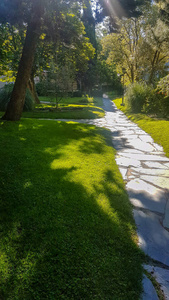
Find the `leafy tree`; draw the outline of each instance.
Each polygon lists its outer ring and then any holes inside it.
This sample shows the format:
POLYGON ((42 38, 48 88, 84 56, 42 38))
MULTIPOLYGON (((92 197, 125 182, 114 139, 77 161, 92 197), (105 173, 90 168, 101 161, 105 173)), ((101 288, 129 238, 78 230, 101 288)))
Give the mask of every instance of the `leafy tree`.
POLYGON ((4 77, 4 81, 12 81, 15 79, 19 61, 21 56, 23 44, 24 42, 24 36, 25 30, 24 26, 20 27, 19 29, 8 23, 6 24, 0 24, 0 75, 4 77))
POLYGON ((107 58, 107 65, 116 64, 116 69, 118 74, 123 74, 123 67, 126 71, 126 78, 128 82, 134 82, 138 77, 140 71, 139 66, 140 68, 140 59, 141 59, 139 54, 140 44, 143 38, 141 32, 140 23, 138 19, 134 18, 130 19, 125 19, 116 21, 119 27, 119 33, 113 33, 103 38, 101 42, 102 43, 103 51, 104 56, 107 58))
MULTIPOLYGON (((71 2, 66 0, 61 1, 57 1, 51 0, 52 1, 42 0, 31 1, 23 0, 14 0, 11 5, 11 0, 2 0, 0 4, 0 21, 4 23, 7 22, 11 24, 20 24, 27 23, 27 31, 21 58, 16 79, 14 87, 8 107, 3 119, 10 120, 19 120, 22 113, 24 103, 26 88, 28 84, 31 74, 34 58, 36 48, 39 38, 41 35, 43 25, 47 28, 53 25, 54 23, 54 27, 59 27, 66 14, 73 7, 74 1, 72 0, 71 2)), ((67 31, 67 37, 69 34, 67 31)))
POLYGON ((107 64, 115 63, 117 67, 117 72, 122 75, 123 71, 124 67, 126 71, 126 80, 131 83, 140 80, 146 80, 150 83, 153 83, 157 77, 164 72, 165 63, 168 61, 169 55, 168 47, 169 45, 169 32, 167 26, 160 21, 158 17, 158 13, 155 7, 151 7, 151 10, 148 8, 144 15, 138 18, 134 18, 118 20, 117 23, 119 28, 117 33, 113 33, 107 36, 102 39, 103 52, 107 59, 107 64))
POLYGON ((141 9, 142 5, 146 4, 151 2, 151 0, 107 0, 109 1, 101 0, 96 0, 95 3, 95 13, 96 19, 99 23, 101 21, 106 17, 104 16, 108 16, 110 20, 110 30, 112 31, 117 30, 118 26, 117 22, 117 18, 128 17, 126 18, 137 17, 141 14, 141 9))

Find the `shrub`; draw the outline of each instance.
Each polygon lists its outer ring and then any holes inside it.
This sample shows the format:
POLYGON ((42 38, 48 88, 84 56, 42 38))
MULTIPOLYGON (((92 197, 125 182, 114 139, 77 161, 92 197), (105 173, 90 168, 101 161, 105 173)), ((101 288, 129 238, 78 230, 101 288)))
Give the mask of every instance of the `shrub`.
POLYGON ((37 83, 36 84, 36 89, 38 96, 48 96, 48 91, 49 87, 48 86, 48 82, 45 80, 37 83))
POLYGON ((165 117, 169 115, 169 97, 167 97, 162 93, 151 86, 148 86, 144 83, 134 83, 128 87, 126 94, 126 98, 127 109, 131 112, 135 113, 139 113, 143 112, 149 114, 155 114, 159 116, 160 115, 165 117))
POLYGON ((75 91, 74 90, 72 97, 82 97, 82 92, 79 90, 75 91))
POLYGON ((92 96, 97 97, 102 97, 103 93, 103 91, 102 90, 94 89, 96 90, 92 90, 92 96))
POLYGON ((151 98, 150 96, 147 102, 146 109, 147 114, 148 113, 154 113, 158 115, 165 116, 163 117, 169 116, 169 97, 166 97, 164 94, 157 90, 153 90, 151 94, 151 98))
MULTIPOLYGON (((8 84, 7 84, 2 88, 0 90, 0 111, 5 111, 7 107, 7 105, 10 99, 14 84, 12 83, 8 84)), ((30 91, 27 89, 25 98, 25 102, 23 110, 26 111, 32 111, 34 108, 34 100, 30 91)))
POLYGON ((152 87, 150 86, 148 86, 144 83, 135 83, 129 86, 128 86, 126 94, 126 102, 128 110, 134 113, 139 113, 145 110, 147 102, 152 92, 152 87))

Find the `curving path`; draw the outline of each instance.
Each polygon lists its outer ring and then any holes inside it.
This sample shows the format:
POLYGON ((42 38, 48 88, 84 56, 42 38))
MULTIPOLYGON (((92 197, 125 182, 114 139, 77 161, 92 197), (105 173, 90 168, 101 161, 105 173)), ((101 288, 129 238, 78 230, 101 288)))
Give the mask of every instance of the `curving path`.
MULTIPOLYGON (((169 160, 165 155, 162 147, 155 143, 151 137, 134 123, 129 120, 108 98, 103 98, 104 108, 106 113, 104 118, 93 120, 72 120, 78 122, 85 123, 107 128, 112 132, 112 142, 114 147, 117 151, 116 157, 116 161, 123 178, 126 183, 126 189, 133 207, 133 212, 136 224, 139 241, 139 245, 144 252, 149 256, 149 264, 143 266, 153 276, 154 276, 159 283, 164 294, 164 299, 169 300, 169 160)), ((143 281, 144 292, 141 299, 148 300, 154 300, 158 299, 157 295, 149 279, 145 276, 143 281)))

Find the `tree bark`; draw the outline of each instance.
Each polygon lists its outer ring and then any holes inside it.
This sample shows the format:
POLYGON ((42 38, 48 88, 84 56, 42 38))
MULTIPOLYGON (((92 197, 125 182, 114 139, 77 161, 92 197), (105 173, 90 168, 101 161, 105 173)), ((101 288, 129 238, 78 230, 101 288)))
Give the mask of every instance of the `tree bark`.
POLYGON ((6 112, 2 119, 7 120, 15 121, 19 120, 22 114, 24 104, 25 100, 26 89, 28 85, 29 80, 31 76, 31 72, 34 59, 34 56, 38 39, 40 35, 39 26, 40 28, 40 18, 37 18, 37 19, 28 24, 28 26, 24 45, 22 55, 20 62, 16 79, 12 93, 10 101, 8 104, 6 112))
POLYGON ((29 80, 28 87, 33 97, 36 104, 40 104, 40 101, 37 94, 34 80, 34 76, 33 78, 32 74, 29 80))

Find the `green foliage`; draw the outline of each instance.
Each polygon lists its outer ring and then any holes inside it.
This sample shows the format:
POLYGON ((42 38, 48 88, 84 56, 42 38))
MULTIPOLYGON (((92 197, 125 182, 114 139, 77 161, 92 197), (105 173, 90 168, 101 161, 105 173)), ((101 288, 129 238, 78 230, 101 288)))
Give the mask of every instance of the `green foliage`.
POLYGON ((152 88, 148 86, 144 83, 135 83, 128 86, 125 99, 127 107, 128 110, 135 113, 139 113, 143 111, 145 105, 148 100, 149 95, 150 96, 152 88))
POLYGON ((20 122, 1 122, 0 127, 1 144, 0 151, 1 160, 0 175, 0 206, 1 216, 0 229, 1 233, 0 238, 1 275, 0 294, 1 299, 33 300, 56 299, 84 299, 89 300, 98 299, 106 299, 137 300, 141 291, 142 269, 141 264, 142 260, 140 251, 135 241, 136 236, 135 227, 130 204, 125 190, 123 181, 114 159, 115 153, 111 145, 111 135, 108 130, 89 125, 61 122, 24 119, 20 122))
POLYGON ((160 80, 157 85, 157 90, 162 93, 166 95, 164 96, 169 96, 169 75, 168 75, 164 77, 160 79, 160 80))
POLYGON ((48 91, 47 93, 48 89, 48 85, 46 80, 42 80, 44 81, 41 81, 37 83, 36 84, 36 89, 38 96, 48 96, 48 91))
POLYGON ((128 87, 126 94, 125 100, 127 108, 130 112, 136 113, 140 113, 143 112, 149 114, 155 114, 158 116, 165 116, 163 117, 169 116, 169 97, 166 96, 158 90, 153 88, 152 86, 147 85, 144 83, 136 83, 129 86, 128 87))
POLYGON ((72 94, 72 97, 81 97, 82 96, 82 92, 80 90, 76 90, 78 91, 74 91, 72 94))
POLYGON ((167 120, 163 120, 151 117, 146 116, 148 115, 142 114, 132 114, 127 111, 125 107, 120 105, 121 103, 121 99, 115 99, 113 101, 117 107, 119 109, 123 111, 128 117, 130 119, 134 122, 136 123, 144 130, 149 134, 151 135, 155 142, 156 142, 162 146, 165 152, 167 157, 169 157, 169 121, 167 120))
POLYGON ((169 97, 167 97, 162 93, 155 89, 152 89, 146 100, 145 109, 145 113, 150 114, 155 114, 159 116, 160 115, 164 117, 168 115, 169 115, 169 97))
MULTIPOLYGON (((7 107, 8 101, 9 103, 10 98, 13 88, 14 85, 12 84, 7 84, 2 88, 0 90, 0 109, 1 111, 5 111, 7 107)), ((26 111, 32 111, 34 108, 34 100, 30 91, 27 88, 26 92, 24 108, 23 110, 26 111)))

